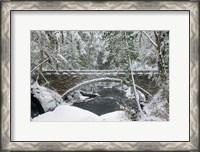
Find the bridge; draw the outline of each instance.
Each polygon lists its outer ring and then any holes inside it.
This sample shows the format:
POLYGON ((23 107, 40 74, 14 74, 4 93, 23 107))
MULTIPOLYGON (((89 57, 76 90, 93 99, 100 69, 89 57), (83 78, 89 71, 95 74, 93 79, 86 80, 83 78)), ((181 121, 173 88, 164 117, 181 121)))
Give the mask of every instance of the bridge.
MULTIPOLYGON (((74 89, 78 89, 80 87, 85 87, 83 86, 92 83, 90 82, 94 83, 99 82, 99 80, 104 82, 108 81, 113 82, 110 80, 116 80, 117 84, 121 82, 125 75, 130 75, 131 72, 127 70, 128 71, 122 70, 47 70, 42 72, 47 80, 51 83, 48 85, 54 89, 56 89, 58 93, 62 95, 64 99, 68 94, 70 94, 74 89), (81 84, 85 83, 84 84, 84 85, 81 84)), ((148 93, 153 94, 157 91, 157 87, 153 81, 152 82, 148 75, 158 75, 158 70, 136 70, 132 71, 135 76, 134 75, 136 86, 137 84, 137 89, 138 89, 147 95, 148 93)))

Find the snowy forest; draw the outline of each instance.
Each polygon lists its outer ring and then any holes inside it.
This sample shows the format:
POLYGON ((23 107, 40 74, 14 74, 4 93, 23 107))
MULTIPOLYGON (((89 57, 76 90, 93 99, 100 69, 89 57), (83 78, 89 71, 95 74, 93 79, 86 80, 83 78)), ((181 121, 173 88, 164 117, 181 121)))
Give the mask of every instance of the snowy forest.
POLYGON ((31 109, 30 117, 31 121, 169 121, 169 31, 30 31, 31 70, 31 99, 30 103, 31 109))

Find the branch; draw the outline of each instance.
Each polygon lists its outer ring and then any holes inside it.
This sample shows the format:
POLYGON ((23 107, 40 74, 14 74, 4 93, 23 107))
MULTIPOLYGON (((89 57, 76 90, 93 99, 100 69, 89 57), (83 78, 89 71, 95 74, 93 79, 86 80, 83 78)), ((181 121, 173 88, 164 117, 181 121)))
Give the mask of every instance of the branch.
POLYGON ((58 58, 59 56, 61 60, 62 59, 65 63, 66 64, 68 64, 67 60, 60 54, 57 54, 58 58))
MULTIPOLYGON (((33 69, 32 71, 31 69, 31 73, 36 69, 42 64, 52 57, 52 55, 49 55, 46 51, 44 51, 48 57, 42 62, 39 64, 34 68, 33 69)), ((56 50, 51 53, 53 54, 55 52, 56 52, 56 50)))
POLYGON ((36 69, 42 64, 48 60, 49 58, 50 57, 47 58, 42 62, 39 64, 34 68, 33 69, 32 71, 31 69, 31 73, 36 69))
POLYGON ((144 31, 141 32, 145 34, 145 35, 156 48, 159 47, 157 45, 148 34, 144 31))
POLYGON ((113 78, 97 78, 99 79, 94 79, 87 81, 84 82, 79 84, 72 88, 66 91, 62 96, 63 100, 64 99, 71 93, 85 85, 98 82, 107 81, 115 82, 122 83, 122 80, 121 79, 113 78))
POLYGON ((42 73, 42 72, 39 71, 39 72, 43 78, 46 82, 48 85, 49 82, 42 73))
POLYGON ((152 98, 152 96, 149 92, 145 90, 141 87, 136 85, 137 90, 138 90, 147 95, 147 97, 152 98))
MULTIPOLYGON (((94 79, 87 81, 84 82, 77 85, 70 89, 65 92, 62 96, 63 99, 66 99, 69 94, 80 88, 85 85, 87 85, 93 83, 105 81, 110 82, 115 82, 122 83, 122 79, 112 78, 97 78, 99 79, 94 79)), ((152 96, 152 95, 141 87, 135 84, 135 86, 136 88, 147 96, 151 98, 152 96)))

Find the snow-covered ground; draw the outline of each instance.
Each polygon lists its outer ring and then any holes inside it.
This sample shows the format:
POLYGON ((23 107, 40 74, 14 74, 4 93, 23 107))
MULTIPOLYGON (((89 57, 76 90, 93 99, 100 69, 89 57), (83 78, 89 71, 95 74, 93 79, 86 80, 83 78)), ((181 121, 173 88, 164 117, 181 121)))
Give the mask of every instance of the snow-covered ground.
MULTIPOLYGON (((112 112, 99 116, 87 110, 86 110, 76 107, 68 105, 61 105, 57 107, 52 111, 47 112, 32 119, 32 121, 49 122, 71 121, 85 121, 89 122, 96 121, 117 121, 115 122, 122 121, 133 121, 131 120, 130 120, 128 115, 123 111, 116 111, 112 112)), ((166 118, 164 118, 161 116, 157 116, 153 113, 154 111, 155 110, 150 110, 146 108, 150 105, 144 108, 145 114, 140 117, 139 121, 166 121, 166 118)))
POLYGON ((50 111, 38 116, 31 120, 34 121, 40 121, 44 122, 46 121, 50 122, 67 121, 130 121, 125 114, 125 112, 123 111, 117 111, 109 113, 99 116, 91 112, 77 107, 66 105, 61 105, 54 109, 54 111, 50 111))
POLYGON ((169 119, 169 104, 167 100, 163 99, 162 95, 162 91, 164 90, 161 90, 156 94, 154 96, 150 103, 145 104, 143 110, 145 113, 145 115, 139 120, 142 121, 168 121, 169 119))
POLYGON ((113 111, 115 112, 111 112, 100 116, 101 119, 102 117, 103 121, 131 121, 127 116, 124 111, 113 111))

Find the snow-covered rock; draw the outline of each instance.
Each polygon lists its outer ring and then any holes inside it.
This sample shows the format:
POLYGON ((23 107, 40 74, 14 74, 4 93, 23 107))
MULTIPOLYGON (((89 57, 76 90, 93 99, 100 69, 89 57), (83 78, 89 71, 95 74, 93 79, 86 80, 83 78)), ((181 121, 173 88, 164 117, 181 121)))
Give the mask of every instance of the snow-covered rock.
POLYGON ((57 106, 61 104, 63 100, 59 94, 47 88, 40 86, 36 81, 35 83, 31 85, 31 91, 34 96, 35 97, 39 100, 45 112, 51 111, 55 109, 57 106))
POLYGON ((84 100, 89 99, 89 97, 88 96, 84 96, 80 94, 79 99, 80 97, 80 101, 86 101, 84 100))
MULTIPOLYGON (((125 91, 126 93, 126 97, 131 98, 135 98, 135 97, 132 91, 132 87, 128 87, 125 91)), ((139 96, 139 100, 143 102, 146 102, 146 97, 145 96, 141 91, 137 90, 139 96)))
POLYGON ((128 87, 126 91, 126 97, 131 98, 133 97, 133 95, 131 87, 128 87))

